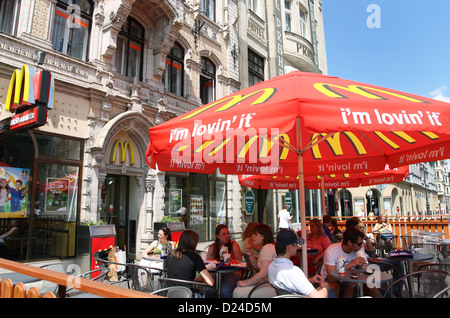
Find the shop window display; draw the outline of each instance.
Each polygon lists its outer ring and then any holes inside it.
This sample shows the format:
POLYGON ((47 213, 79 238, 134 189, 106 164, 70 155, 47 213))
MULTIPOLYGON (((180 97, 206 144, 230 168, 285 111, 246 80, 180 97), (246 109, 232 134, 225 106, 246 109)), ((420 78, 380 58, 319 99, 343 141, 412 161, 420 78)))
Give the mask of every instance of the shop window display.
POLYGON ((75 255, 75 233, 78 208, 78 179, 80 171, 81 145, 80 141, 59 137, 28 132, 20 133, 6 133, 1 135, 0 164, 0 235, 6 234, 0 244, 0 257, 19 261, 71 257, 75 255))

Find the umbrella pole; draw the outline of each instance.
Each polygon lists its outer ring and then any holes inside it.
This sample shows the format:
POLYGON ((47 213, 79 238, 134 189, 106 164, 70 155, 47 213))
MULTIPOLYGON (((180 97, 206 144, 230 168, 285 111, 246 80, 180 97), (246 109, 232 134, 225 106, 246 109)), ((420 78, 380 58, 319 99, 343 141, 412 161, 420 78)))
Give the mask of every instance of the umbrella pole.
POLYGON ((326 215, 327 214, 326 209, 326 195, 324 185, 324 177, 322 177, 321 182, 322 198, 322 216, 326 215))
POLYGON ((301 235, 305 242, 302 249, 302 268, 305 275, 308 276, 308 263, 307 254, 306 231, 306 221, 305 204, 304 181, 303 158, 301 135, 300 118, 297 118, 297 146, 299 150, 298 154, 297 152, 298 164, 299 188, 298 194, 299 196, 300 209, 301 225, 301 235))

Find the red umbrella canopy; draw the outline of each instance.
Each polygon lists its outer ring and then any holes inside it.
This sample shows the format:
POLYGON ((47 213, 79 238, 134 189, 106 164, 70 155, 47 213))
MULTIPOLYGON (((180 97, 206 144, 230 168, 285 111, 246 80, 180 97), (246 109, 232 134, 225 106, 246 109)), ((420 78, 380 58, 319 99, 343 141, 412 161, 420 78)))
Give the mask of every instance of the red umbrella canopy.
MULTIPOLYGON (((336 175, 318 176, 309 176, 304 178, 304 185, 310 189, 321 189, 323 180, 323 188, 327 189, 334 188, 350 188, 362 186, 368 186, 381 184, 402 182, 409 174, 409 166, 402 166, 402 167, 391 169, 387 166, 385 170, 373 172, 357 173, 348 173, 336 175)), ((299 178, 290 176, 249 175, 239 175, 239 181, 241 185, 254 188, 269 189, 299 189, 299 178)))
POLYGON ((162 124, 149 128, 150 140, 146 154, 147 163, 153 168, 157 167, 163 171, 183 171, 205 173, 214 173, 218 167, 223 174, 251 174, 298 175, 298 156, 302 156, 305 175, 321 175, 384 170, 386 163, 392 168, 420 162, 433 161, 450 158, 450 135, 447 128, 450 123, 450 104, 385 88, 318 74, 295 71, 260 83, 186 113, 162 124))

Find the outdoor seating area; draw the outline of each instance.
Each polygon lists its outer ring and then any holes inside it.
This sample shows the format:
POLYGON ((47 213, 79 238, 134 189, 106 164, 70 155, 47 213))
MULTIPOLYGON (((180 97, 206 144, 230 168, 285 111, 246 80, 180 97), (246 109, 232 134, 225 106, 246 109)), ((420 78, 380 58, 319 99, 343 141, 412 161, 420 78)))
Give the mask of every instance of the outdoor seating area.
POLYGON ((222 225, 216 229, 217 240, 203 251, 197 249, 196 233, 191 230, 184 230, 177 245, 170 241, 170 232, 164 227, 153 251, 144 250, 142 260, 118 258, 114 248, 94 253, 95 269, 82 273, 76 273, 73 266, 63 266, 59 263, 35 266, 18 263, 0 258, 0 267, 12 271, 6 274, 0 274, 0 297, 5 298, 82 298, 127 297, 208 298, 306 298, 312 297, 355 298, 365 297, 380 298, 450 298, 450 262, 442 253, 442 244, 446 243, 445 233, 418 231, 404 235, 385 236, 382 245, 376 232, 365 233, 372 228, 354 216, 340 228, 341 239, 332 243, 328 236, 328 226, 317 219, 309 221, 306 240, 308 273, 303 272, 303 262, 301 250, 305 243, 293 229, 283 229, 274 234, 265 224, 250 224, 240 246, 231 239, 227 227, 222 225), (182 258, 187 257, 195 262, 194 275, 189 277, 191 268, 175 261, 176 251, 182 251, 182 258), (289 270, 289 276, 280 276, 275 268, 282 262, 289 270), (183 247, 190 234, 193 238, 191 248, 183 247), (344 251, 346 258, 341 269, 339 260, 344 254, 335 252, 344 251), (386 240, 401 238, 401 248, 395 243, 386 240), (429 242, 436 237, 441 244, 429 242), (286 241, 285 235, 290 235, 292 240, 286 241), (170 247, 162 252, 161 246, 170 247), (284 255, 282 251, 283 245, 287 249, 284 255), (317 244, 317 237, 323 246, 317 244))

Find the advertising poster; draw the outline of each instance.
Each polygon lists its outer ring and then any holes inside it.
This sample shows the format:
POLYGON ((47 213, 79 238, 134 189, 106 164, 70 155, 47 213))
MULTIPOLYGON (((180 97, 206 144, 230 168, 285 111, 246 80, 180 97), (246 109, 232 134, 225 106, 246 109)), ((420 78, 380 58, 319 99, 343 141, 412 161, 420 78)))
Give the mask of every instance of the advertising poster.
POLYGON ((47 178, 46 185, 45 212, 65 212, 67 209, 68 191, 69 183, 69 179, 65 178, 47 178))
POLYGON ((27 215, 28 198, 29 188, 29 180, 30 170, 28 169, 12 167, 0 167, 0 218, 25 218, 27 215))
POLYGON ((192 225, 192 223, 196 223, 198 224, 203 223, 203 196, 199 195, 191 195, 190 198, 190 221, 192 225))
POLYGON ((181 209, 182 205, 182 189, 169 188, 169 213, 172 214, 176 213, 181 209))

